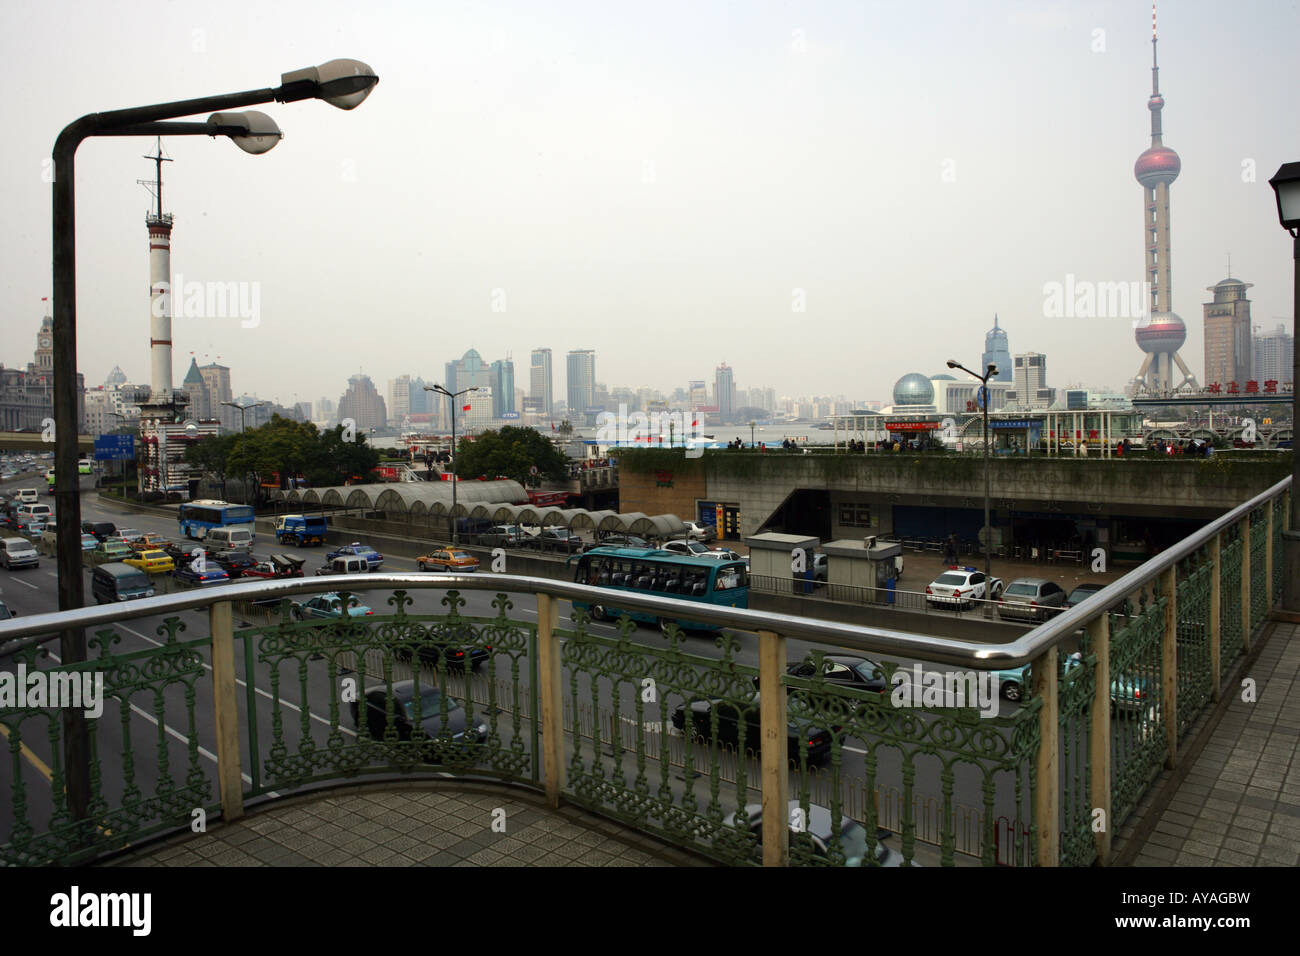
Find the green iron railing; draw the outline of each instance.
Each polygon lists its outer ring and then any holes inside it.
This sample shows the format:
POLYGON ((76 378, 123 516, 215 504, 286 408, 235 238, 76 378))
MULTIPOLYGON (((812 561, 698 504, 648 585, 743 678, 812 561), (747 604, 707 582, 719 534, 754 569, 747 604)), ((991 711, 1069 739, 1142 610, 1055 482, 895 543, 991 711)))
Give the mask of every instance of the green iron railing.
MULTIPOLYGON (((565 800, 723 863, 798 864, 1085 865, 1110 859, 1112 837, 1164 769, 1177 761, 1180 741, 1232 677, 1230 665, 1252 646, 1283 581, 1279 538, 1285 481, 1069 611, 1007 644, 985 645, 747 610, 691 604, 690 618, 728 628, 713 638, 639 631, 629 619, 600 628, 579 612, 561 629, 559 601, 594 599, 599 589, 550 580, 502 575, 370 575, 365 593, 385 595, 369 615, 324 621, 299 620, 288 599, 355 585, 356 578, 323 578, 243 584, 0 623, 0 660, 55 679, 102 676, 105 708, 90 724, 86 766, 69 765, 62 713, 42 701, 0 710, 9 757, 0 767, 0 862, 20 865, 87 862, 163 833, 189 828, 199 813, 238 819, 246 803, 362 779, 473 777, 544 790, 552 805, 565 800), (1023 700, 989 719, 970 706, 896 706, 892 694, 853 689, 825 678, 822 655, 843 648, 872 656, 887 680, 905 660, 981 672, 1029 666, 1023 700), (89 661, 59 662, 48 648, 53 631, 72 626, 91 629, 89 661), (787 639, 811 641, 809 677, 787 674, 787 639), (828 809, 832 839, 824 849, 792 820, 806 818, 828 809), (90 806, 76 817, 62 795, 77 772, 89 782, 90 806), (795 811, 751 827, 753 809, 765 804, 795 811), (466 594, 488 593, 492 613, 468 614, 466 594), (208 617, 194 638, 179 614, 197 609, 208 617), (152 637, 141 620, 162 615, 152 637)), ((619 603, 668 617, 682 614, 674 599, 628 594, 619 603)))

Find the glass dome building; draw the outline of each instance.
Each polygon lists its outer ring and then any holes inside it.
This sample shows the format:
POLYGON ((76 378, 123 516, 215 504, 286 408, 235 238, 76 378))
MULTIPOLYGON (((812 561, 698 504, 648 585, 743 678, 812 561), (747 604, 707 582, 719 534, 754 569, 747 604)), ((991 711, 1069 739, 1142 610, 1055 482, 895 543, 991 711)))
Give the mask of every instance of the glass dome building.
POLYGON ((918 373, 908 373, 899 379, 896 383, 893 390, 893 398, 895 406, 932 406, 934 401, 934 387, 930 380, 925 375, 918 373))

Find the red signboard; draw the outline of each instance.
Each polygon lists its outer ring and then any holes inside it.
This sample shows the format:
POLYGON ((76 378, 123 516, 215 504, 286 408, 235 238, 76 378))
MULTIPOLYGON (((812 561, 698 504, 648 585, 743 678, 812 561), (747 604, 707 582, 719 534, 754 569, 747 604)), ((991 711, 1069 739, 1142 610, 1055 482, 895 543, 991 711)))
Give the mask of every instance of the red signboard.
POLYGON ((906 422, 886 422, 884 427, 887 431, 894 432, 913 432, 937 430, 942 427, 942 423, 933 421, 910 421, 906 422))

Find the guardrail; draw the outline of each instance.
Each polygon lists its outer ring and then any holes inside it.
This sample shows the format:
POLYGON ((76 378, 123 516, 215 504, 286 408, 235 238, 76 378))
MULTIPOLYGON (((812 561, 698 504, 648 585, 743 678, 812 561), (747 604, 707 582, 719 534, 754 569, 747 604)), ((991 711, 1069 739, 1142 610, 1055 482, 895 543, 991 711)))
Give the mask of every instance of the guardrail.
POLYGON ((668 622, 665 635, 638 636, 630 619, 606 629, 574 611, 561 628, 561 601, 611 603, 606 589, 527 576, 376 574, 241 583, 0 623, 0 654, 65 691, 76 677, 103 679, 103 709, 78 746, 75 721, 43 700, 0 710, 10 758, 0 775, 0 863, 85 863, 158 833, 187 828, 198 810, 236 820, 250 801, 361 778, 452 773, 527 786, 728 863, 790 864, 916 862, 1078 866, 1109 861, 1113 836, 1163 767, 1172 766, 1195 719, 1228 685, 1233 664, 1248 652, 1282 586, 1281 542, 1289 478, 1041 626, 1003 644, 991 645, 619 591, 619 608, 726 628, 714 640, 688 636, 668 622), (988 701, 900 694, 896 669, 913 659, 953 694, 989 670, 1015 671, 1026 693, 1017 705, 988 701), (732 815, 753 804, 810 809, 815 799, 829 806, 832 822, 851 814, 863 831, 835 829, 825 856, 781 814, 762 819, 762 838, 732 815), (296 619, 290 600, 350 587, 370 595, 371 615, 317 621, 296 619), (839 683, 824 655, 835 648, 868 653, 887 682, 884 694, 839 683), (90 660, 60 662, 45 645, 58 631, 92 630, 90 660), (811 676, 787 672, 789 640, 818 646, 801 657, 811 676), (467 602, 480 591, 491 596, 489 613, 469 614, 467 602), (189 638, 186 611, 205 612, 206 628, 189 638), (80 786, 90 795, 83 808, 62 797, 80 786), (877 844, 876 827, 886 820, 896 833, 877 844), (155 640, 139 622, 159 615, 155 640), (662 746, 669 725, 681 733, 670 748, 662 746), (48 786, 33 772, 38 763, 50 771, 48 786), (425 608, 427 592, 440 597, 440 609, 425 608), (1094 829, 1097 809, 1110 825, 1094 829), (463 653, 478 669, 457 667, 463 653))

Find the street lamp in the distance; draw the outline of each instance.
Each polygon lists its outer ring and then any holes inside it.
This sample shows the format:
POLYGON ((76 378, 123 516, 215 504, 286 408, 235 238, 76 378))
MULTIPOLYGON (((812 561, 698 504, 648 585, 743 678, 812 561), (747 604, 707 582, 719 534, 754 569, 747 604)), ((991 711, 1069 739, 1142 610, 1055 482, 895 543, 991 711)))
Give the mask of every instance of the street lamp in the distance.
POLYGON ((991 552, 993 545, 993 534, 990 518, 990 486, 989 406, 991 397, 988 388, 988 380, 999 372, 995 364, 988 364, 984 376, 977 374, 954 360, 948 360, 946 364, 951 369, 959 369, 971 375, 982 383, 979 394, 982 398, 983 418, 984 472, 985 481, 984 502, 984 539, 982 543, 985 559, 985 573, 986 595, 991 594, 991 552))
MULTIPOLYGON (((1300 386, 1300 353, 1293 348, 1292 462, 1292 478, 1288 527, 1283 532, 1284 585, 1282 598, 1284 608, 1293 612, 1300 611, 1300 460, 1295 449, 1295 427, 1300 418, 1300 401, 1297 397, 1297 390, 1300 386)), ((1300 319, 1300 162, 1284 163, 1269 182, 1275 193, 1280 224, 1293 236, 1293 344, 1300 319)))
MULTIPOLYGON (((241 451, 246 452, 246 444, 245 431, 247 410, 271 403, 262 401, 242 405, 236 402, 222 401, 220 405, 231 407, 239 410, 241 415, 241 451)), ((243 483, 243 504, 248 505, 248 479, 249 473, 246 460, 243 483)))
POLYGON ((454 393, 440 384, 424 385, 424 391, 433 391, 448 397, 450 402, 452 435, 451 440, 452 490, 453 504, 450 517, 451 523, 451 535, 453 548, 458 545, 457 486, 458 486, 456 442, 456 401, 460 396, 480 390, 476 385, 454 393))

